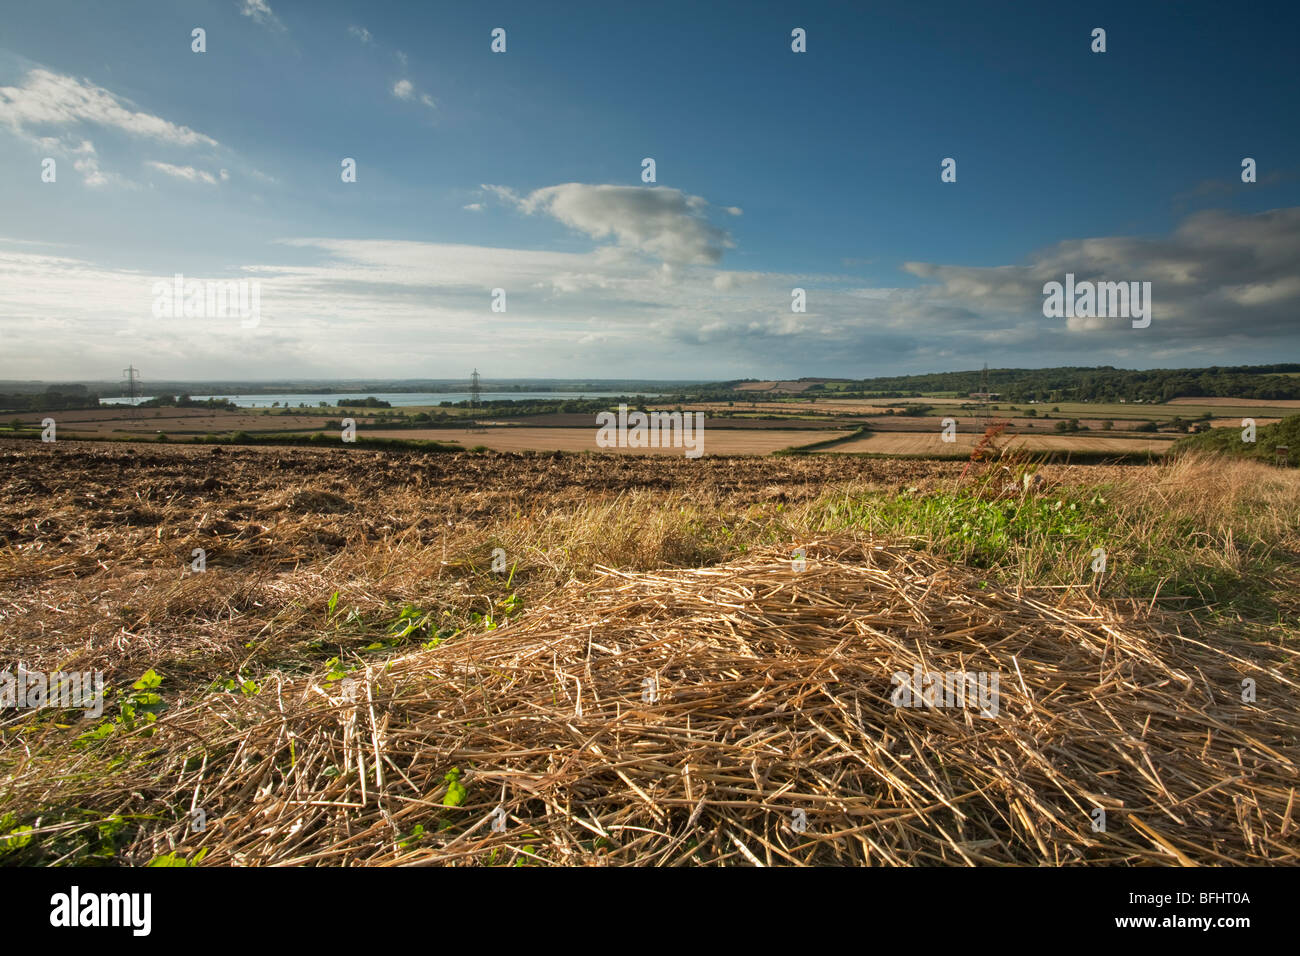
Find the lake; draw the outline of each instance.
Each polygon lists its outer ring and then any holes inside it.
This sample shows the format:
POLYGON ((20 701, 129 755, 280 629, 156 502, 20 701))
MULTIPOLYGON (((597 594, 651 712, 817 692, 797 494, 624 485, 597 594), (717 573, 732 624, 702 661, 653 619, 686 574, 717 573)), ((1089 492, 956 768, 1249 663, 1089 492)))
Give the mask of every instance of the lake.
MULTIPOLYGON (((315 409, 322 400, 334 407, 339 400, 361 400, 372 397, 388 402, 395 407, 406 406, 437 405, 441 402, 461 402, 470 400, 469 392, 432 393, 428 392, 394 393, 375 392, 371 393, 339 393, 327 395, 293 394, 222 394, 216 395, 194 394, 190 397, 197 401, 223 397, 243 407, 269 407, 274 403, 296 407, 302 402, 315 409)), ((514 400, 539 400, 568 401, 581 399, 614 398, 626 394, 617 392, 485 392, 480 393, 480 401, 484 403, 514 400)), ((101 398, 101 403, 107 405, 130 404, 132 400, 125 397, 101 398)), ((150 397, 142 397, 135 401, 147 401, 150 397)))

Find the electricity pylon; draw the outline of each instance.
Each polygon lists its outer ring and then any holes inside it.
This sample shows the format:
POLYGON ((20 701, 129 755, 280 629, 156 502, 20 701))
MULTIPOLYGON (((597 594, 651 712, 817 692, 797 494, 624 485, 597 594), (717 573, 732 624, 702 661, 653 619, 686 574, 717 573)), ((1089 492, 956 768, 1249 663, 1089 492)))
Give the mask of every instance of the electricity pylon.
POLYGON ((470 387, 470 402, 469 431, 474 432, 482 430, 478 427, 477 419, 480 409, 480 377, 476 367, 472 373, 470 387))
POLYGON ((127 390, 129 400, 129 407, 128 416, 132 418, 136 417, 136 402, 138 395, 137 387, 138 385, 138 371, 132 366, 130 366, 121 373, 126 377, 123 383, 127 390))

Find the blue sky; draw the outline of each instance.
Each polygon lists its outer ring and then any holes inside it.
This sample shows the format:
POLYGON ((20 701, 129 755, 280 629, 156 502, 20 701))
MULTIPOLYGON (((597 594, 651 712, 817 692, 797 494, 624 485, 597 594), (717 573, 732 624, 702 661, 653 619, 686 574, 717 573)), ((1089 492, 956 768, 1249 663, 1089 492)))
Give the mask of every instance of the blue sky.
POLYGON ((474 365, 496 377, 742 377, 888 374, 990 366, 1110 364, 1132 367, 1295 361, 1300 283, 1300 75, 1290 46, 1300 19, 1293 6, 1183 3, 1047 4, 346 3, 257 0, 96 5, 7 3, 0 35, 0 378, 112 378, 129 362, 156 378, 459 377, 474 365), (1065 275, 1152 283, 1153 324, 1044 318, 1042 284, 1065 275), (192 281, 258 281, 261 316, 253 326, 226 315, 156 316, 156 282, 180 273, 192 281), (1240 182, 1242 157, 1257 160, 1258 182, 1240 182), (939 181, 944 157, 957 159, 957 182, 939 181), (807 30, 807 53, 791 52, 792 28, 807 30), (342 158, 357 160, 357 182, 340 181, 342 158), (807 312, 791 312, 792 288, 807 290, 807 312), (656 183, 641 182, 642 158, 656 159, 656 183), (506 53, 489 50, 494 27, 506 29, 506 53), (1091 52, 1093 27, 1106 29, 1106 53, 1091 52), (206 53, 191 52, 192 28, 206 30, 206 53), (506 312, 490 310, 494 288, 506 290, 506 312), (41 181, 44 159, 55 160, 56 181, 41 181))

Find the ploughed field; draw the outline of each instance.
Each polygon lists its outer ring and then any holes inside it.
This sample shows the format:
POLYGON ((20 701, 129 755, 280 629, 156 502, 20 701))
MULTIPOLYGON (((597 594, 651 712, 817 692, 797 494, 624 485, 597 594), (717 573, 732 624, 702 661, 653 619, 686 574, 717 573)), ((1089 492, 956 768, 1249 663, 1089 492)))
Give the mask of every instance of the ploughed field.
MULTIPOLYGON (((882 432, 852 439, 832 446, 826 451, 841 453, 869 453, 889 455, 907 455, 968 457, 978 442, 979 435, 957 433, 951 443, 944 442, 939 432, 882 432)), ((998 446, 1013 450, 1031 452, 1059 451, 1064 452, 1140 453, 1163 455, 1171 443, 1170 439, 1108 437, 1098 432, 1086 435, 1014 435, 1001 438, 998 446)))
MULTIPOLYGON (((484 447, 494 451, 511 452, 538 450, 572 452, 605 451, 680 457, 684 455, 684 446, 667 444, 657 448, 597 448, 595 428, 531 427, 513 427, 487 428, 468 434, 465 429, 385 429, 381 426, 357 432, 365 437, 399 439, 420 439, 459 444, 463 447, 484 447)), ((706 426, 700 448, 703 456, 730 455, 763 455, 816 442, 845 437, 852 432, 805 429, 758 428, 750 429, 706 426)))
POLYGON ((0 420, 16 420, 27 426, 39 428, 43 418, 54 418, 59 436, 92 438, 153 437, 160 433, 179 438, 246 431, 250 433, 269 431, 312 431, 325 429, 326 424, 351 414, 360 424, 366 420, 363 414, 355 414, 342 409, 296 410, 287 415, 273 414, 250 410, 238 412, 192 408, 143 408, 132 410, 119 406, 85 410, 66 410, 47 412, 1 413, 0 420))
MULTIPOLYGON (((398 562, 432 555, 437 575, 454 580, 456 568, 487 568, 494 543, 504 545, 512 565, 527 548, 516 582, 561 574, 554 566, 628 562, 634 566, 705 563, 733 550, 747 520, 769 519, 823 496, 830 487, 859 487, 887 493, 930 489, 958 478, 964 463, 823 456, 698 458, 621 454, 378 452, 363 449, 54 442, 0 439, 0 586, 8 598, 0 608, 7 662, 22 660, 30 668, 76 659, 123 679, 176 655, 200 683, 239 668, 245 640, 269 626, 286 606, 308 595, 313 602, 375 572, 349 570, 383 552, 398 562), (195 548, 205 551, 206 574, 190 571, 195 548), (589 520, 590 540, 574 524, 589 520), (672 517, 657 527, 656 509, 672 517)), ((1122 476, 1142 466, 1053 467, 1059 480, 1122 476)), ((465 612, 477 600, 471 588, 462 595, 465 612)))

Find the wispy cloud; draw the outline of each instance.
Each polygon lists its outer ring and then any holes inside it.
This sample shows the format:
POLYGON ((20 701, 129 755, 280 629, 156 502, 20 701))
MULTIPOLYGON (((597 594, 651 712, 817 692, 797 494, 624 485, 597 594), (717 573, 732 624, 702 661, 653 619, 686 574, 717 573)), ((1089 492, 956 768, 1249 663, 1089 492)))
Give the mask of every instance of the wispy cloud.
MULTIPOLYGON (((147 161, 146 166, 173 177, 192 182, 201 182, 216 186, 218 181, 217 177, 208 172, 196 168, 192 166, 179 166, 157 161, 147 161)), ((223 181, 229 178, 227 170, 220 170, 220 176, 223 181)))
POLYGON ((86 185, 94 187, 105 185, 109 182, 109 176, 101 170, 95 148, 91 142, 87 140, 72 152, 78 156, 74 161, 74 169, 81 174, 86 185))
POLYGON ((353 25, 348 28, 348 34, 360 41, 364 45, 374 45, 373 35, 365 28, 360 26, 353 25))
POLYGON ((28 72, 21 86, 0 87, 0 120, 16 132, 31 135, 30 128, 65 127, 85 123, 122 130, 130 134, 178 146, 218 146, 216 140, 182 125, 175 124, 155 115, 132 108, 131 104, 103 88, 84 80, 38 68, 28 72))
POLYGON ((256 23, 270 28, 284 30, 283 25, 270 6, 265 0, 240 0, 240 12, 242 16, 249 17, 256 23))
POLYGON ((409 79, 404 78, 396 81, 392 89, 392 95, 400 100, 417 102, 431 109, 436 108, 436 103, 430 95, 419 90, 415 86, 409 79))

